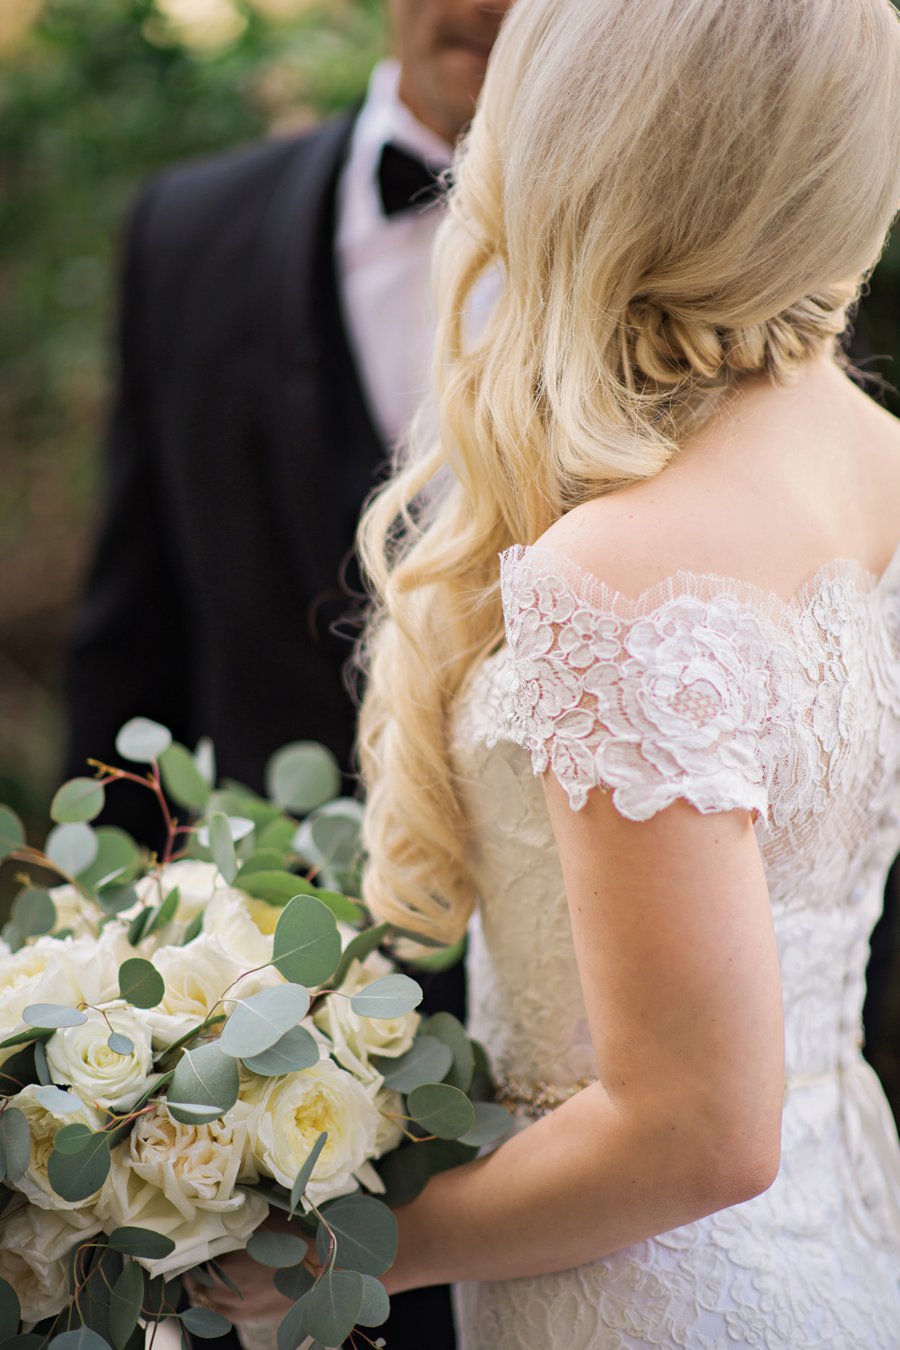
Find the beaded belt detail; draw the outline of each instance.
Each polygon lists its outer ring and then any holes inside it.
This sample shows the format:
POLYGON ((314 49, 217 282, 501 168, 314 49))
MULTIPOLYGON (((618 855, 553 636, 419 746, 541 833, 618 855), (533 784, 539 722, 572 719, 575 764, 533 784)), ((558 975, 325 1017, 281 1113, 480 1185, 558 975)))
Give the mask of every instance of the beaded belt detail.
POLYGON ((580 1078, 574 1085, 562 1087, 542 1081, 529 1084, 524 1084, 510 1076, 499 1075, 497 1079, 497 1102, 512 1110, 523 1110, 536 1117, 542 1117, 548 1114, 595 1081, 590 1078, 580 1078))

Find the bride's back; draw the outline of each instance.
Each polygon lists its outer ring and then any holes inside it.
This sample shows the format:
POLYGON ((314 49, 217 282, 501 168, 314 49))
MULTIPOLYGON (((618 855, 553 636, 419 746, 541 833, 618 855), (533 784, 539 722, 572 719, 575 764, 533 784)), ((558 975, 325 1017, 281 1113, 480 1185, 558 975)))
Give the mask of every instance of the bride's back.
POLYGON ((546 532, 541 542, 564 553, 626 595, 638 595, 679 569, 735 577, 788 600, 824 565, 837 559, 854 560, 875 576, 883 574, 900 542, 900 423, 866 396, 831 359, 808 363, 793 384, 780 388, 764 380, 749 380, 724 403, 716 417, 686 443, 660 475, 592 500, 568 513, 546 532))

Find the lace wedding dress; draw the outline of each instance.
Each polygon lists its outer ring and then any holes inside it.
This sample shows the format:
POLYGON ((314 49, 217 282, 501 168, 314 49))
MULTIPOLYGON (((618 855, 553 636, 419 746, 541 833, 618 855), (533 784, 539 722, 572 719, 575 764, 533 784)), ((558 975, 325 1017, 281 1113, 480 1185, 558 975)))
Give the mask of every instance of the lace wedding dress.
POLYGON ((878 918, 886 872, 900 845, 900 549, 880 580, 852 561, 829 564, 789 603, 737 581, 681 573, 635 601, 626 599, 551 553, 532 546, 503 555, 502 584, 508 643, 478 670, 456 710, 452 749, 473 826, 472 866, 481 902, 470 938, 470 1032, 485 1043, 522 1127, 597 1074, 585 1017, 561 874, 538 777, 549 766, 577 810, 595 785, 606 788, 623 816, 642 821, 681 797, 702 811, 750 809, 766 869, 782 973, 787 1042, 782 1169, 772 1189, 754 1199, 577 1269, 535 1278, 458 1286, 457 1313, 462 1350, 630 1350, 637 1347, 888 1350, 900 1348, 900 1147, 881 1087, 859 1050, 869 932, 878 918))

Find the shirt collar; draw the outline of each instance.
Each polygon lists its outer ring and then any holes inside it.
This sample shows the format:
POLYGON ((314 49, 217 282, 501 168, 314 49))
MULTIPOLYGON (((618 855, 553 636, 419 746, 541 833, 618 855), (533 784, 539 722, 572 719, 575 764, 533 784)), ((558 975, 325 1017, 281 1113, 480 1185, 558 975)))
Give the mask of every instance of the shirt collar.
POLYGON ((396 60, 388 59, 378 63, 372 72, 365 101, 356 124, 352 154, 364 154, 371 163, 372 173, 376 172, 382 147, 390 142, 423 159, 432 167, 438 170, 447 167, 452 160, 453 148, 446 140, 420 122, 399 97, 400 67, 396 60))

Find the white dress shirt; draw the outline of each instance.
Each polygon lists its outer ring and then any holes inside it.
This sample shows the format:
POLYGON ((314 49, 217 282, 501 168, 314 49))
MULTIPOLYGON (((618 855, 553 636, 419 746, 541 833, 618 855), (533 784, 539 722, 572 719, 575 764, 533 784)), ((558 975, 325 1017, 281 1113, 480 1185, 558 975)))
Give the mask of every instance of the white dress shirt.
POLYGON ((399 67, 395 61, 383 61, 374 68, 364 104, 353 129, 348 155, 338 183, 336 246, 337 276, 347 334, 374 423, 390 446, 402 435, 429 386, 434 339, 434 321, 430 282, 432 249, 442 213, 434 204, 386 217, 382 206, 377 174, 383 146, 389 142, 426 161, 436 172, 450 164, 453 147, 418 121, 398 97, 399 67))

